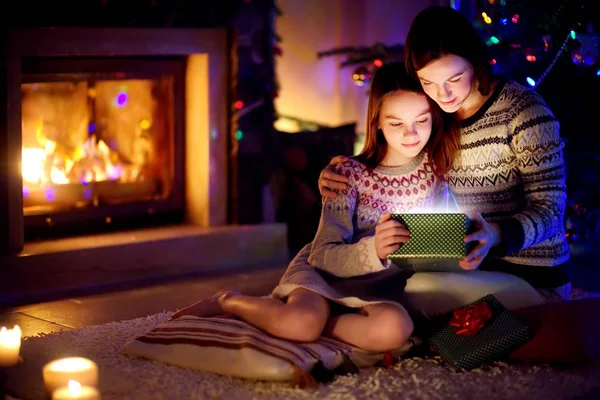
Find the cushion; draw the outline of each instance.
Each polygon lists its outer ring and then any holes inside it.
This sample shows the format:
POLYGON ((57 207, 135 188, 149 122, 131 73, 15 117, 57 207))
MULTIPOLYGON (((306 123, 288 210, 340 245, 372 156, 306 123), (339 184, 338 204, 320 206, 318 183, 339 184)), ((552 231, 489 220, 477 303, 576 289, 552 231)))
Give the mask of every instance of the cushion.
POLYGON ((408 280, 404 290, 403 305, 415 319, 424 319, 434 318, 471 303, 489 294, 493 295, 509 310, 541 304, 545 302, 539 292, 522 279, 508 273, 476 270, 467 272, 419 272, 412 275, 408 280))
POLYGON ((539 363, 581 364, 600 360, 600 298, 586 298, 588 299, 557 302, 523 308, 513 311, 517 317, 529 326, 535 332, 532 340, 515 351, 511 355, 511 359, 539 363))
MULTIPOLYGON (((322 378, 324 370, 329 371, 347 372, 358 367, 371 366, 384 358, 384 354, 366 352, 330 338, 322 337, 313 343, 299 343, 276 338, 240 320, 220 317, 203 318, 192 316, 184 316, 159 325, 150 331, 136 338, 124 346, 122 353, 128 356, 147 358, 172 365, 225 375, 257 380, 305 382, 309 373, 315 376, 315 370, 322 378), (354 352, 355 360, 351 359, 354 352)), ((397 357, 404 354, 414 346, 419 340, 415 338, 392 354, 397 357)))

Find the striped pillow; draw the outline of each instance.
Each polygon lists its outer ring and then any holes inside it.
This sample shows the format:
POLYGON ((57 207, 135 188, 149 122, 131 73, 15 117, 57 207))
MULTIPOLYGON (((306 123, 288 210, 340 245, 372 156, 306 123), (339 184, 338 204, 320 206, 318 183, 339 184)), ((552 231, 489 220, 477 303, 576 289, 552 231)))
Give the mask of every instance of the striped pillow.
POLYGON ((343 343, 323 337, 313 343, 296 343, 276 338, 240 320, 224 318, 202 318, 191 316, 184 316, 160 325, 143 335, 134 339, 122 349, 122 353, 129 356, 140 357, 159 361, 169 364, 203 371, 250 379, 285 381, 299 381, 301 375, 311 371, 319 361, 326 369, 331 370, 341 365, 354 348, 343 343))

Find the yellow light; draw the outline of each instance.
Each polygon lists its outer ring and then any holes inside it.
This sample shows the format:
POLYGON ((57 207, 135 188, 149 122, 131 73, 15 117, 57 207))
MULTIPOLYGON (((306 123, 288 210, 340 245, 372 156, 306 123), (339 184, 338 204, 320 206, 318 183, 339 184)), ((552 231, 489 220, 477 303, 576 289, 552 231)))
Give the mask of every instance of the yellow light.
POLYGON ((140 122, 140 128, 144 130, 146 130, 150 128, 151 124, 149 120, 147 119, 145 119, 140 122))

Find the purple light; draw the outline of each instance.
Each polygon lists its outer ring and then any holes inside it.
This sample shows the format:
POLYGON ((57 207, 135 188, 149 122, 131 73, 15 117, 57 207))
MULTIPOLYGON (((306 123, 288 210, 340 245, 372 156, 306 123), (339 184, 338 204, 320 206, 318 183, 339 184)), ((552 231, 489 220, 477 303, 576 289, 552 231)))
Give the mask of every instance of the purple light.
POLYGON ((126 92, 121 92, 117 95, 116 100, 116 106, 119 107, 124 107, 128 100, 128 96, 126 92))
POLYGON ((30 190, 27 186, 23 186, 23 197, 29 197, 30 193, 30 190))
POLYGON ((52 188, 47 188, 45 192, 46 199, 49 201, 53 201, 55 197, 55 194, 52 188))
POLYGON ((83 195, 86 200, 91 198, 91 193, 92 195, 91 189, 87 188, 89 189, 84 190, 83 195))
POLYGON ((90 123, 92 124, 89 124, 88 128, 88 132, 90 133, 94 133, 96 129, 96 124, 94 123, 90 123))

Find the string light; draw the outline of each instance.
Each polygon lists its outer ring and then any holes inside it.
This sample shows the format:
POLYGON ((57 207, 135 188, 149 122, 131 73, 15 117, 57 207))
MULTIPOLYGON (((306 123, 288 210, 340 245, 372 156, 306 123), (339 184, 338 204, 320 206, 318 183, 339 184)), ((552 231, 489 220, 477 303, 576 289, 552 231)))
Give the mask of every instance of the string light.
POLYGON ((526 78, 528 84, 534 88, 540 85, 545 78, 552 69, 558 60, 565 50, 569 40, 572 38, 572 30, 566 37, 563 43, 555 56, 553 60, 550 64, 538 79, 537 81, 536 81, 529 77, 526 78))

